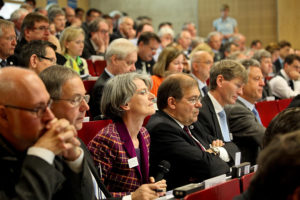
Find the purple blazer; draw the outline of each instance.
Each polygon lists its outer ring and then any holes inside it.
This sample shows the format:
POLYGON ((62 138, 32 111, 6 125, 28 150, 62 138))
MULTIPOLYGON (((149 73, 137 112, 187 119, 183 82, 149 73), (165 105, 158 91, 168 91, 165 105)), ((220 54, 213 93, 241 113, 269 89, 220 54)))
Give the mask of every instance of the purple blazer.
POLYGON ((112 194, 115 197, 125 196, 136 190, 141 185, 149 182, 149 158, 150 136, 147 130, 143 126, 139 131, 138 137, 141 156, 141 163, 135 167, 129 168, 128 159, 136 157, 136 153, 131 138, 125 125, 123 122, 117 122, 108 125, 104 128, 92 139, 88 145, 88 148, 92 156, 96 166, 101 165, 102 171, 102 179, 107 188, 112 194))

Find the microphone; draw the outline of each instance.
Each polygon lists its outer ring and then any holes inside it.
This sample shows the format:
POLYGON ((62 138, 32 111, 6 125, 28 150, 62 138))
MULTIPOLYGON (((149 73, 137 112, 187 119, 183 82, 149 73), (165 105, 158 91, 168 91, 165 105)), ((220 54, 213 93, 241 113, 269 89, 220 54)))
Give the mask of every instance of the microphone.
POLYGON ((162 180, 164 176, 164 175, 168 173, 171 165, 170 164, 168 161, 164 160, 163 160, 158 164, 157 169, 159 170, 157 170, 158 172, 155 178, 155 180, 156 182, 162 180))

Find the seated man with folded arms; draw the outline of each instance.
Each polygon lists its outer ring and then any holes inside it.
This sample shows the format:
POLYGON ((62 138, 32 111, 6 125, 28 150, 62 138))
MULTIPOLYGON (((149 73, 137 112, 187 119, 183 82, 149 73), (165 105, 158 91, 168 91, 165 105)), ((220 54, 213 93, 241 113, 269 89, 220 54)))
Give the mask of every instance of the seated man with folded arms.
POLYGON ((270 80, 269 84, 273 94, 277 99, 282 99, 295 97, 296 95, 300 94, 300 86, 299 88, 300 80, 299 82, 300 76, 300 57, 294 54, 291 54, 286 57, 284 61, 284 66, 275 77, 270 80))
POLYGON ((224 110, 224 106, 230 104, 234 104, 238 98, 243 92, 242 88, 247 81, 248 77, 246 69, 239 63, 235 61, 231 60, 223 60, 214 64, 210 71, 210 89, 208 93, 201 102, 203 106, 198 115, 198 119, 203 129, 201 134, 206 135, 210 135, 220 140, 224 141, 227 145, 231 147, 229 152, 231 158, 235 158, 235 153, 239 151, 237 147, 232 141, 232 136, 228 125, 228 121, 224 110))
POLYGON ((200 182, 206 179, 229 172, 229 165, 225 162, 229 161, 227 151, 222 141, 218 140, 214 141, 212 136, 208 135, 203 135, 198 123, 197 118, 201 105, 200 101, 201 97, 197 81, 191 76, 184 74, 174 74, 167 77, 160 86, 158 90, 157 101, 158 111, 150 119, 146 127, 149 132, 151 137, 150 152, 150 170, 153 174, 157 173, 155 168, 161 160, 166 160, 170 162, 171 166, 169 173, 164 177, 167 181, 169 190, 190 183, 200 182), (193 133, 198 131, 198 134, 193 133))
POLYGON ((262 147, 262 141, 265 131, 265 127, 261 123, 260 119, 259 114, 255 108, 255 104, 257 100, 261 99, 264 83, 263 78, 262 71, 259 64, 257 60, 251 59, 246 59, 241 61, 241 62, 247 71, 248 75, 248 82, 244 85, 242 94, 238 98, 235 104, 225 106, 226 115, 228 120, 229 128, 233 136, 233 142, 238 146, 241 151, 242 156, 241 159, 242 162, 251 162, 251 164, 255 164, 259 152, 262 147))
POLYGON ((37 199, 41 200, 86 199, 94 199, 92 180, 83 151, 80 147, 80 143, 76 136, 77 134, 75 128, 66 119, 56 119, 49 108, 52 102, 48 93, 43 83, 35 73, 29 70, 15 67, 0 69, 0 145, 0 199, 20 199, 27 200, 37 199))
POLYGON ((289 133, 282 135, 277 135, 270 143, 260 154, 258 158, 258 169, 252 179, 248 190, 239 196, 234 198, 234 200, 255 200, 262 199, 266 200, 281 199, 300 200, 300 183, 299 179, 300 175, 300 132, 298 129, 297 131, 289 133))
POLYGON ((19 61, 20 61, 20 65, 26 68, 28 68, 32 70, 38 74, 46 68, 48 68, 48 67, 56 64, 56 56, 55 54, 56 46, 51 43, 47 41, 38 40, 34 40, 26 44, 22 47, 21 55, 19 61))
MULTIPOLYGON (((51 108, 54 114, 58 118, 64 118, 68 120, 74 126, 76 130, 80 130, 82 126, 83 119, 87 110, 89 110, 88 102, 89 100, 89 95, 86 95, 86 91, 82 81, 77 73, 71 69, 62 66, 56 65, 57 66, 52 66, 44 70, 40 75, 53 101, 51 108)), ((87 149, 83 142, 81 140, 81 148, 84 149, 84 154, 88 164, 93 179, 94 187, 95 188, 93 193, 99 198, 100 194, 98 187, 101 191, 102 198, 111 198, 111 195, 106 188, 102 182, 99 173, 100 169, 97 169, 94 165, 92 158, 91 158, 87 149)), ((165 185, 165 181, 157 182, 158 183, 145 184, 141 186, 134 192, 130 195, 123 197, 124 200, 132 199, 135 200, 143 200, 154 199, 158 198, 158 194, 154 190, 160 188, 159 184, 165 185)))

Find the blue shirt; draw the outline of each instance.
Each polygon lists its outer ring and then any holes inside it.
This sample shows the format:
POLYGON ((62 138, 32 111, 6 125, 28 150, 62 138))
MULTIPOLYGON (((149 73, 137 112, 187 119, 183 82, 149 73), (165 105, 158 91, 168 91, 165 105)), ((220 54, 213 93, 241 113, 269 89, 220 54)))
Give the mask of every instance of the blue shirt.
POLYGON ((227 18, 223 20, 222 18, 219 18, 213 21, 213 26, 216 30, 217 31, 223 34, 223 35, 232 34, 234 33, 234 29, 237 25, 237 23, 235 19, 230 17, 227 17, 227 18))

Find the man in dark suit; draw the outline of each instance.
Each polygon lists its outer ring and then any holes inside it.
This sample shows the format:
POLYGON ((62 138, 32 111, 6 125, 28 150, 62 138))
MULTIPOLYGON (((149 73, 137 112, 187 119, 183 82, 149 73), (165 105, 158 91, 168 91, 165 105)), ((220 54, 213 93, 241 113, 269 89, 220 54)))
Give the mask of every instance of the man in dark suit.
POLYGON ((150 167, 152 175, 157 173, 156 167, 161 160, 165 160, 169 161, 171 165, 170 172, 164 177, 167 181, 169 190, 179 186, 194 182, 200 182, 206 179, 229 172, 229 167, 227 163, 231 160, 222 141, 218 140, 213 140, 212 136, 202 134, 200 125, 196 122, 199 111, 201 107, 200 99, 201 97, 197 82, 193 77, 183 74, 174 74, 166 78, 159 88, 158 93, 157 103, 159 111, 151 117, 146 126, 151 136, 150 157, 150 167), (198 131, 198 134, 193 133, 198 131))
POLYGON ((15 67, 0 69, 0 80, 1 84, 0 91, 0 163, 0 199, 53 199, 57 200, 62 199, 94 199, 92 180, 87 163, 83 155, 83 151, 80 147, 80 143, 76 136, 77 134, 75 128, 67 120, 55 118, 49 108, 52 102, 43 83, 34 72, 29 70, 15 67))
POLYGON ((90 104, 92 117, 96 117, 100 115, 100 103, 102 95, 103 88, 105 84, 109 78, 114 76, 120 74, 131 72, 136 70, 135 65, 136 60, 137 62, 137 47, 128 40, 121 38, 112 42, 109 46, 106 53, 105 58, 107 62, 107 65, 103 72, 96 82, 92 91, 91 96, 91 100, 90 104))
MULTIPOLYGON (((40 76, 46 87, 53 101, 51 108, 55 116, 59 119, 64 118, 68 120, 74 126, 76 130, 80 130, 82 128, 82 124, 86 111, 89 110, 88 102, 89 100, 89 95, 87 95, 82 81, 78 74, 72 70, 68 68, 61 66, 52 66, 43 71, 40 76)), ((100 196, 100 190, 104 193, 105 197, 110 199, 111 195, 101 181, 99 172, 102 168, 96 168, 92 159, 84 143, 80 139, 81 143, 81 147, 84 151, 84 156, 87 161, 90 170, 93 177, 94 188, 101 188, 93 191, 97 199, 103 199, 100 196)), ((158 189, 155 184, 144 184, 135 191, 130 195, 133 200, 154 199, 158 197, 152 189, 158 189)))
POLYGON ((283 40, 278 43, 279 49, 279 56, 277 60, 273 63, 275 67, 275 73, 279 73, 281 69, 285 68, 284 67, 284 61, 286 57, 290 54, 290 50, 291 46, 290 42, 283 40))
POLYGON ((238 99, 235 104, 231 105, 225 106, 226 115, 228 120, 229 128, 233 136, 233 142, 238 146, 241 151, 241 162, 251 162, 251 164, 255 164, 259 152, 262 147, 262 142, 265 131, 265 127, 261 123, 260 119, 259 114, 255 108, 255 102, 262 98, 262 92, 264 84, 263 78, 262 71, 259 64, 257 60, 251 59, 246 59, 241 62, 246 69, 248 73, 248 81, 243 88, 243 92, 238 99))
POLYGON ((224 110, 224 106, 228 104, 233 104, 237 101, 238 96, 242 94, 242 89, 243 85, 247 82, 247 73, 244 67, 239 63, 235 61, 231 60, 223 60, 214 64, 210 72, 210 90, 207 95, 203 98, 202 103, 203 106, 198 115, 198 120, 203 128, 202 134, 210 135, 223 141, 232 147, 230 152, 233 157, 238 150, 237 146, 231 142, 232 138, 227 122, 226 114, 224 110))
POLYGON ((86 59, 93 59, 90 57, 95 56, 104 56, 105 53, 107 49, 109 42, 109 27, 107 23, 104 19, 100 18, 97 18, 91 22, 88 27, 89 34, 85 36, 84 48, 83 52, 82 57, 86 59))

